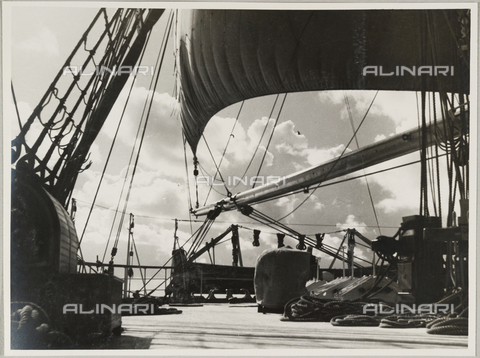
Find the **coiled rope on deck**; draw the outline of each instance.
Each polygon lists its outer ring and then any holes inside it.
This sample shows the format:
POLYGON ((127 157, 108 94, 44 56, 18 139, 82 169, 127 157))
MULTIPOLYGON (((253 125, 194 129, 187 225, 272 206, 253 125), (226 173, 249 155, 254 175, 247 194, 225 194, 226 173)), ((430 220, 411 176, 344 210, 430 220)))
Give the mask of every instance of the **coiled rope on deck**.
POLYGON ((356 315, 340 315, 342 316, 333 317, 330 321, 331 324, 335 326, 379 326, 380 320, 378 316, 356 315))
POLYGON ((427 333, 432 334, 455 335, 468 335, 468 318, 460 317, 454 318, 450 318, 447 317, 443 318, 439 318, 431 322, 427 326, 427 333))
POLYGON ((417 328, 426 327, 427 323, 428 323, 438 318, 437 314, 429 314, 425 313, 423 314, 400 314, 388 316, 381 319, 380 324, 380 328, 417 328))
POLYGON ((459 315, 451 314, 445 317, 441 317, 434 320, 430 322, 426 325, 427 333, 431 334, 454 335, 468 335, 468 306, 459 315))
POLYGON ((303 296, 290 300, 285 306, 284 313, 281 320, 304 321, 317 321, 328 322, 335 317, 348 314, 361 314, 363 306, 367 303, 346 301, 337 301, 326 299, 321 299, 309 296, 303 296))
MULTIPOLYGON (((370 304, 365 302, 345 301, 337 301, 329 299, 323 299, 305 295, 291 300, 285 306, 281 321, 310 321, 329 322, 335 326, 378 326, 381 328, 427 328, 427 333, 432 334, 457 335, 468 335, 468 307, 458 314, 452 313, 447 315, 432 313, 409 313, 385 315, 386 314, 378 314, 372 315, 364 314, 364 307, 370 304)), ((388 305, 381 304, 388 308, 388 305)))

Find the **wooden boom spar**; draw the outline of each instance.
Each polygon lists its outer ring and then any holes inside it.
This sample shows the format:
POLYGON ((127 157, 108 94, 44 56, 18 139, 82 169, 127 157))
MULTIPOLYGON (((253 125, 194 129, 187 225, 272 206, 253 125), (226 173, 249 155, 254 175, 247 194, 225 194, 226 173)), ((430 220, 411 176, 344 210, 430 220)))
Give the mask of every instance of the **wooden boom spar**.
MULTIPOLYGON (((191 212, 197 216, 206 215, 217 207, 221 207, 223 211, 229 211, 247 205, 253 204, 298 190, 304 189, 316 184, 352 173, 417 151, 421 149, 422 130, 419 128, 404 132, 348 153, 319 165, 284 177, 280 180, 238 193, 209 205, 198 208, 191 212)), ((445 129, 445 121, 439 121, 436 125, 432 124, 426 125, 427 137, 426 148, 438 142, 447 129, 455 137, 459 135, 459 129, 460 120, 459 116, 454 116, 452 120, 446 120, 449 125, 445 129)))

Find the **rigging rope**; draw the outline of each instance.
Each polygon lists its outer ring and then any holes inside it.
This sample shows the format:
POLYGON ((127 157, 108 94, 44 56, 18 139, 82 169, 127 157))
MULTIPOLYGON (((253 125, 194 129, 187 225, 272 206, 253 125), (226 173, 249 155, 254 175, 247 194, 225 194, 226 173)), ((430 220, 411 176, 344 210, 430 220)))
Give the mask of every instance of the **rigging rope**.
MULTIPOLYGON (((189 249, 186 253, 187 257, 194 253, 201 244, 211 227, 213 223, 213 220, 211 220, 207 217, 205 221, 199 229, 189 249)), ((182 248, 184 247, 186 243, 182 246, 182 248)))
MULTIPOLYGON (((300 35, 297 40, 295 47, 290 58, 288 66, 287 66, 281 82, 283 84, 289 72, 292 62, 294 59, 300 45, 303 35, 313 16, 316 12, 311 12, 304 26, 301 31, 300 35)), ((276 98, 269 116, 266 124, 263 131, 256 148, 249 163, 242 176, 243 177, 245 176, 252 163, 260 145, 269 123, 269 121, 272 115, 280 94, 276 94, 276 98)), ((266 149, 259 168, 258 173, 259 173, 263 164, 266 154, 269 145, 277 122, 287 96, 286 93, 282 104, 273 129, 266 149)), ((253 186, 254 188, 256 183, 254 183, 253 186)))
MULTIPOLYGON (((434 166, 433 168, 434 163, 426 161, 426 163, 428 170, 430 186, 430 194, 432 199, 432 203, 434 212, 434 216, 438 216, 437 208, 436 187, 435 183, 436 183, 434 172, 434 166)), ((428 95, 427 97, 428 101, 429 117, 428 121, 430 125, 437 122, 432 121, 432 102, 431 97, 433 96, 428 95)), ((427 151, 427 157, 432 155, 434 148, 428 146, 427 151)), ((435 143, 434 138, 434 131, 430 131, 429 134, 431 142, 435 143)), ((430 93, 434 96, 436 94, 430 93)))
MULTIPOLYGON (((126 111, 127 106, 129 102, 131 95, 138 73, 134 73, 134 78, 130 87, 125 104, 122 111, 119 122, 117 126, 115 134, 111 144, 101 176, 88 215, 83 229, 82 234, 78 243, 78 247, 82 261, 84 261, 81 246, 92 212, 98 196, 110 159, 119 131, 121 125, 126 111)), ((147 35, 146 41, 139 59, 139 63, 141 63, 148 43, 150 38, 151 33, 150 31, 147 35)), ((110 240, 111 232, 108 238, 102 262, 105 258, 107 248, 110 240)), ((106 12, 105 15, 106 18, 106 12)))
MULTIPOLYGON (((447 156, 446 165, 447 163, 448 190, 449 188, 448 199, 447 226, 448 227, 452 226, 452 221, 453 201, 452 196, 453 198, 453 163, 451 162, 451 158, 450 151, 455 149, 450 147, 449 142, 448 130, 447 126, 444 126, 444 136, 445 144, 443 148, 442 148, 445 152, 447 156)), ((445 112, 446 111, 445 106, 445 96, 441 94, 441 108, 442 116, 445 120, 448 118, 445 112)))
MULTIPOLYGON (((370 187, 369 182, 366 175, 365 174, 365 169, 363 169, 364 177, 368 192, 373 211, 378 230, 379 230, 379 234, 381 235, 381 231, 377 214, 370 187)), ((351 126, 354 133, 355 140, 357 148, 358 149, 360 149, 358 139, 355 133, 355 129, 352 112, 351 111, 350 103, 349 102, 348 97, 344 91, 343 93, 345 101, 349 116, 351 126)))
MULTIPOLYGON (((328 179, 328 176, 338 162, 341 157, 343 156, 350 144, 353 140, 355 138, 356 134, 364 122, 377 96, 379 92, 377 90, 366 112, 359 125, 354 133, 352 137, 340 155, 331 167, 325 178, 328 179)), ((288 216, 292 214, 302 206, 313 194, 321 185, 323 183, 319 183, 307 196, 303 201, 290 212, 285 215, 277 220, 280 221, 284 219, 288 216)))
MULTIPOLYGON (((218 171, 216 171, 212 181, 215 181, 218 173, 220 175, 219 170, 220 168, 224 158, 231 139, 233 137, 233 133, 235 128, 237 124, 244 105, 245 101, 242 101, 240 108, 235 119, 234 124, 232 128, 226 144, 219 163, 218 167, 218 171)), ((209 196, 213 187, 213 182, 212 183, 210 187, 205 199, 204 206, 206 205, 209 196)))
POLYGON ((13 83, 13 81, 11 81, 11 90, 13 99, 18 121, 20 131, 22 131, 23 126, 21 122, 21 119, 16 98, 13 83))
POLYGON ((363 314, 363 306, 367 304, 363 302, 343 301, 337 301, 329 299, 324 299, 306 295, 291 300, 285 304, 283 316, 280 320, 285 321, 314 321, 329 322, 340 315, 349 314, 363 314))
MULTIPOLYGON (((165 32, 164 37, 162 41, 161 51, 159 53, 159 58, 157 59, 158 69, 155 80, 152 93, 146 114, 143 128, 142 135, 140 139, 136 157, 126 197, 124 205, 124 212, 126 212, 133 184, 134 179, 138 165, 139 160, 141 151, 143 145, 147 127, 150 117, 151 110, 153 105, 156 91, 155 90, 157 87, 164 58, 166 50, 166 43, 172 26, 173 18, 172 12, 171 11, 169 20, 168 31, 165 32)), ((118 244, 119 235, 117 235, 116 243, 118 244)), ((121 225, 119 225, 119 233, 121 229, 121 225)), ((142 118, 145 112, 145 107, 142 116, 142 118)), ((123 217, 126 215, 123 215, 121 222, 123 222, 123 217)))
MULTIPOLYGON (((126 111, 127 106, 130 100, 131 94, 134 87, 136 76, 139 74, 135 73, 134 78, 131 85, 121 114, 120 119, 115 132, 105 163, 104 167, 101 174, 100 180, 95 193, 90 210, 89 211, 78 245, 79 249, 82 242, 95 204, 104 178, 105 173, 110 161, 111 156, 119 131, 121 125, 126 111)), ((146 45, 142 51, 139 61, 140 64, 142 60, 145 53, 146 45)), ((150 32, 147 37, 146 44, 147 46, 150 36, 150 32)), ((107 248, 110 241, 107 241, 107 248)))
MULTIPOLYGON (((182 137, 184 156, 184 163, 186 171, 186 175, 187 191, 188 195, 187 199, 188 203, 188 208, 189 218, 191 218, 192 204, 191 194, 190 185, 190 181, 188 167, 187 155, 186 144, 186 138, 183 131, 182 132, 182 137)), ((190 230, 192 234, 193 229, 191 221, 190 220, 190 230)))
POLYGON ((146 288, 145 286, 146 278, 144 278, 141 268, 141 265, 136 244, 133 233, 132 232, 132 237, 131 235, 133 246, 137 260, 142 282, 144 284, 143 289, 144 287, 144 294, 146 294, 146 288))
MULTIPOLYGON (((284 105, 287 97, 288 93, 286 93, 281 104, 279 111, 277 115, 268 141, 261 161, 256 175, 258 177, 260 173, 262 167, 270 144, 274 133, 284 105)), ((252 188, 254 188, 256 184, 256 180, 253 184, 252 188)), ((266 128, 268 124, 269 119, 268 118, 267 123, 266 128)), ((273 113, 273 109, 272 107, 272 111, 273 113)))
MULTIPOLYGON (((277 102, 279 98, 280 94, 277 94, 269 116, 268 115, 267 121, 254 152, 250 161, 241 177, 245 176, 253 161, 265 134, 266 130, 268 126, 277 102)), ((301 31, 300 35, 297 40, 296 45, 291 55, 290 59, 289 64, 286 69, 283 77, 281 83, 285 81, 292 62, 297 52, 302 38, 304 33, 314 14, 314 11, 310 15, 301 31)), ((258 170, 257 175, 258 176, 260 172, 268 150, 276 126, 278 122, 279 117, 288 94, 286 93, 284 97, 283 101, 278 114, 267 145, 258 170)), ((217 173, 221 176, 219 168, 221 164, 217 166, 209 148, 208 149, 214 161, 217 170, 215 175, 215 179, 217 173)), ((230 198, 231 193, 225 183, 222 176, 221 179, 227 191, 227 194, 230 198)), ((211 190, 212 186, 211 186, 204 205, 205 205, 211 190)), ((208 143, 202 133, 202 137, 203 137, 208 148, 208 143)), ((256 184, 254 181, 252 188, 254 188, 256 184)), ((237 121, 239 116, 237 115, 237 121)), ((240 183, 237 183, 236 187, 240 183)), ((224 153, 225 155, 226 147, 224 153)), ((223 154, 222 159, 223 161, 223 154)), ((243 108, 243 102, 242 105, 243 108)))
MULTIPOLYGON (((205 168, 199 163, 198 162, 198 166, 200 169, 202 174, 208 178, 213 178, 205 168)), ((226 195, 218 190, 214 189, 214 185, 215 186, 219 184, 214 184, 215 181, 211 181, 213 182, 209 183, 210 185, 211 190, 212 190, 222 196, 226 195)), ((196 208, 198 208, 199 207, 198 202, 198 181, 197 184, 197 203, 196 208)), ((223 184, 225 183, 220 181, 220 180, 216 179, 216 181, 219 181, 223 184)))
MULTIPOLYGON (((243 178, 245 176, 254 160, 256 154, 258 150, 267 128, 269 124, 269 121, 272 115, 277 102, 279 98, 280 94, 277 94, 271 111, 267 119, 266 124, 261 135, 253 154, 246 168, 241 177, 243 178)), ((237 183, 236 187, 240 183, 237 183)))
MULTIPOLYGON (((130 195, 141 151, 152 106, 155 93, 155 89, 157 86, 166 50, 167 39, 170 33, 173 21, 173 16, 171 11, 167 26, 168 30, 164 34, 161 47, 157 58, 156 67, 154 68, 158 68, 155 79, 153 77, 150 86, 151 89, 153 84, 153 92, 150 98, 150 102, 147 109, 148 96, 141 116, 141 119, 137 133, 137 140, 143 120, 144 123, 142 134, 140 139, 132 174, 126 196, 124 206, 120 220, 119 228, 117 232, 117 236, 112 249, 112 257, 111 261, 113 264, 113 257, 115 256, 120 236, 120 232, 123 225, 124 218, 130 195)), ((134 145, 129 162, 131 163, 135 149, 134 145)), ((123 192, 123 186, 122 188, 122 194, 123 192)), ((121 193, 119 201, 121 199, 121 193)), ((128 169, 126 175, 128 174, 128 169)), ((125 187, 125 180, 124 185, 125 187)))
MULTIPOLYGON (((427 148, 426 111, 426 75, 421 75, 421 139, 420 154, 421 162, 420 185, 420 215, 427 217, 429 216, 428 202, 427 163, 426 159, 427 153, 427 148)), ((420 40, 421 44, 420 59, 421 63, 426 63, 426 49, 427 37, 428 21, 428 17, 425 13, 426 18, 424 22, 426 28, 421 27, 420 40)))
MULTIPOLYGON (((342 259, 337 253, 333 250, 334 248, 324 243, 323 242, 321 247, 317 247, 317 241, 302 234, 280 222, 277 220, 271 218, 265 214, 258 211, 258 210, 252 208, 243 207, 241 210, 243 214, 273 229, 300 241, 300 238, 302 238, 303 243, 307 244, 311 247, 315 248, 335 258, 342 259)), ((358 261, 369 262, 359 257, 354 257, 358 261)), ((359 266, 358 264, 355 265, 359 266)))
MULTIPOLYGON (((194 239, 194 241, 191 246, 191 248, 194 244, 198 247, 197 241, 200 236, 203 236, 202 241, 205 236, 207 231, 209 230, 205 230, 205 226, 209 225, 209 229, 213 223, 214 220, 212 220, 208 216, 203 223, 184 244, 179 247, 179 249, 183 249, 188 242, 193 239, 194 239)), ((144 285, 141 289, 144 289, 149 282, 154 279, 156 275, 162 271, 173 258, 173 256, 171 256, 163 266, 157 270, 157 271, 144 285)), ((166 280, 165 280, 147 294, 148 295, 150 295, 166 282, 166 280)))
MULTIPOLYGON (((420 160, 417 160, 403 164, 380 170, 362 175, 347 178, 330 183, 325 184, 321 183, 318 188, 321 188, 334 185, 362 178, 368 176, 377 174, 401 168, 407 166, 420 163, 420 160)), ((300 193, 300 192, 304 192, 304 189, 300 189, 283 195, 281 196, 284 197, 300 193)), ((261 204, 273 200, 278 199, 278 197, 274 197, 266 199, 256 202, 256 204, 261 204)), ((445 156, 447 154, 440 154, 439 157, 445 156)), ((436 159, 434 158, 426 158, 429 160, 436 159)), ((371 224, 366 226, 372 226, 371 224)), ((386 226, 381 226, 384 227, 386 226)))
MULTIPOLYGON (((158 220, 173 221, 177 220, 179 222, 195 223, 200 223, 205 220, 185 219, 175 219, 158 216, 144 215, 140 215, 136 214, 135 217, 140 218, 153 219, 158 220)), ((299 223, 289 223, 290 226, 313 226, 317 227, 319 226, 336 227, 336 224, 321 224, 299 223)), ((114 211, 116 210, 102 205, 95 204, 95 206, 103 209, 108 210, 114 211)), ((250 222, 246 221, 242 222, 238 220, 238 224, 250 224, 252 225, 257 223, 250 220, 250 222)), ((91 204, 91 202, 84 201, 79 199, 75 199, 77 204, 82 203, 91 204)), ((220 221, 216 220, 214 224, 227 224, 232 222, 220 221)), ((382 228, 393 229, 397 228, 397 226, 382 226, 382 228)), ((338 230, 336 231, 328 232, 325 234, 331 234, 336 233, 343 232, 343 230, 338 230)), ((254 230, 248 227, 238 226, 244 228, 248 230, 254 230)), ((372 225, 365 225, 366 228, 372 225)), ((365 227, 360 225, 356 227, 365 227)), ((314 235, 313 233, 309 235, 314 235)))
MULTIPOLYGON (((302 39, 303 35, 315 12, 311 12, 304 26, 301 31, 300 35, 297 40, 295 47, 290 58, 288 66, 287 66, 281 82, 283 84, 287 76, 291 66, 293 60, 297 52, 302 39)), ((251 165, 260 145, 269 123, 270 118, 271 118, 277 102, 279 98, 280 94, 277 94, 273 105, 270 114, 267 119, 267 122, 261 135, 256 148, 248 165, 241 177, 244 177, 251 165)), ((266 149, 258 172, 260 172, 261 167, 266 154, 267 149, 266 149)), ((287 95, 286 93, 283 101, 284 103, 287 95)), ((274 129, 278 120, 277 117, 275 124, 274 129)), ((273 137, 273 130, 271 135, 273 137)), ((279 114, 280 116, 281 108, 279 114)), ((269 142, 270 144, 271 136, 269 142)), ((255 182, 253 186, 255 186, 255 182)), ((283 108, 283 102, 282 105, 283 108)))
POLYGON ((227 195, 229 198, 232 194, 229 190, 221 174, 220 169, 216 162, 212 152, 204 135, 202 133, 202 138, 203 138, 209 153, 211 157, 216 169, 216 173, 218 173, 227 193, 227 195))

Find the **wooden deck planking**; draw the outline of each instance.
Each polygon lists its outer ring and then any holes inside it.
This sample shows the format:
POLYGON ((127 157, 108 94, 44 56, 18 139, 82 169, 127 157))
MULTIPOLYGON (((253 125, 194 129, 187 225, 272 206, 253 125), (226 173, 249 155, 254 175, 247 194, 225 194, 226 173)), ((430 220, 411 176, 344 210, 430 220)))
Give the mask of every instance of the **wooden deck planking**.
POLYGON ((336 349, 340 348, 359 349, 463 349, 468 347, 467 336, 429 335, 424 328, 403 329, 371 327, 343 327, 333 326, 327 322, 302 322, 280 321, 280 314, 258 314, 256 306, 247 305, 207 304, 202 307, 176 307, 184 313, 171 315, 149 316, 131 316, 122 318, 122 325, 125 330, 120 337, 111 340, 109 348, 136 349, 255 349, 336 349))

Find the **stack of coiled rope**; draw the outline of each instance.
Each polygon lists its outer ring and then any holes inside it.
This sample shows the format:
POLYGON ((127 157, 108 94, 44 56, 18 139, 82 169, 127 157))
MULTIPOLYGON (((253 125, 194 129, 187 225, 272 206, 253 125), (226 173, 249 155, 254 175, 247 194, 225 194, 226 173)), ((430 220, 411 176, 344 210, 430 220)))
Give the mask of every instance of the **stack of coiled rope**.
POLYGON ((11 320, 11 349, 58 349, 73 348, 73 343, 69 337, 63 333, 58 331, 52 330, 52 325, 50 319, 44 310, 39 306, 30 302, 11 302, 12 309, 11 320))
POLYGON ((404 314, 398 314, 392 315, 385 317, 380 320, 380 328, 420 328, 425 327, 430 322, 434 320, 438 317, 436 314, 425 313, 415 314, 408 313, 404 314))
POLYGON ((302 297, 290 300, 285 306, 284 313, 282 320, 303 321, 319 321, 328 322, 335 317, 344 314, 362 314, 363 306, 367 303, 347 301, 338 301, 322 299, 309 296, 302 296, 302 297))
MULTIPOLYGON (((375 314, 377 315, 368 315, 364 314, 364 306, 370 304, 365 302, 337 301, 317 298, 309 296, 303 296, 290 300, 285 306, 284 313, 281 320, 288 321, 312 321, 329 322, 335 326, 377 326, 381 328, 427 328, 427 333, 432 334, 457 335, 468 335, 468 307, 464 309, 458 314, 454 313, 448 314, 418 313, 393 314, 389 315, 375 314)), ((383 304, 388 311, 392 311, 393 307, 383 304)), ((463 305, 458 305, 457 309, 463 305)))
POLYGON ((466 308, 458 315, 450 315, 446 317, 437 318, 426 325, 427 333, 432 334, 458 335, 468 335, 468 308, 466 308))

